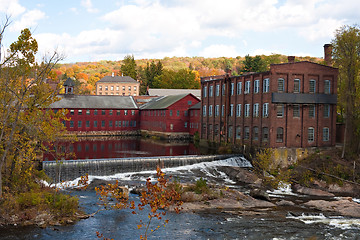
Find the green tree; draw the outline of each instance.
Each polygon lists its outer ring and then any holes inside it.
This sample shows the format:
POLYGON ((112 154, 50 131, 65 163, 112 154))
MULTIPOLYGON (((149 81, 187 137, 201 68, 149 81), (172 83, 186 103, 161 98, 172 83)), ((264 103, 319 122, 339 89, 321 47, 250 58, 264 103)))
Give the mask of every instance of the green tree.
POLYGON ((137 66, 133 55, 126 55, 124 59, 121 66, 121 71, 124 76, 129 76, 134 79, 136 80, 137 78, 137 66))
POLYGON ((333 53, 332 51, 335 66, 339 68, 338 94, 339 98, 338 106, 343 113, 345 121, 345 136, 342 157, 350 157, 359 151, 360 123, 360 80, 359 76, 360 66, 360 30, 358 26, 343 26, 335 32, 335 37, 332 41, 333 49, 333 53))
POLYGON ((242 69, 242 72, 261 72, 266 71, 266 64, 259 55, 252 57, 246 54, 245 59, 243 62, 244 65, 242 69))
POLYGON ((200 83, 196 80, 196 76, 195 72, 190 70, 186 68, 176 71, 164 69, 162 74, 154 78, 153 88, 177 89, 196 89, 200 88, 200 83))
MULTIPOLYGON (((16 191, 27 191, 35 182, 34 172, 36 159, 43 148, 43 142, 52 140, 62 133, 65 129, 60 120, 65 117, 65 111, 60 111, 55 113, 49 109, 49 105, 57 100, 57 92, 53 91, 45 81, 52 68, 62 58, 56 52, 48 58, 44 58, 42 63, 37 63, 35 57, 38 50, 38 46, 37 41, 33 38, 29 29, 24 29, 16 41, 10 45, 9 50, 6 54, 0 48, 0 163, 0 199, 2 196, 4 183, 7 188, 16 191)), ((0 47, 5 31, 9 24, 9 19, 7 19, 0 32, 0 47)))

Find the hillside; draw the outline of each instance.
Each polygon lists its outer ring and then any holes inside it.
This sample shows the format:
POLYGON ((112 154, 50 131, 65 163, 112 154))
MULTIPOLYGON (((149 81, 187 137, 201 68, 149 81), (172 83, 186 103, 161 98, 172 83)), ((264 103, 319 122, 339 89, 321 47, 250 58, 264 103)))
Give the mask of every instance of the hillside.
MULTIPOLYGON (((143 91, 147 86, 146 73, 145 73, 147 66, 153 62, 156 63, 161 62, 163 68, 167 73, 168 76, 173 75, 177 72, 185 69, 189 70, 193 73, 194 81, 199 82, 200 77, 215 75, 220 75, 224 74, 226 69, 231 69, 233 75, 238 75, 243 73, 247 58, 239 56, 235 58, 218 57, 220 58, 188 57, 166 57, 162 59, 141 59, 135 60, 137 68, 137 78, 141 83, 143 91)), ((94 94, 95 83, 103 77, 115 73, 115 75, 121 75, 121 65, 123 64, 123 60, 119 61, 108 61, 105 60, 97 62, 80 62, 68 64, 57 64, 49 77, 55 81, 62 81, 69 77, 74 78, 77 82, 78 87, 77 92, 79 94, 94 94)), ((275 54, 267 56, 263 55, 259 56, 262 62, 262 70, 266 70, 269 69, 270 64, 274 64, 287 62, 287 56, 278 54, 275 54)), ((311 57, 296 57, 296 61, 310 61, 320 63, 324 60, 323 59, 311 57)), ((196 88, 201 85, 197 84, 188 88, 196 88)), ((164 79, 160 79, 159 81, 164 81, 164 79)), ((158 88, 162 86, 154 86, 158 88)))

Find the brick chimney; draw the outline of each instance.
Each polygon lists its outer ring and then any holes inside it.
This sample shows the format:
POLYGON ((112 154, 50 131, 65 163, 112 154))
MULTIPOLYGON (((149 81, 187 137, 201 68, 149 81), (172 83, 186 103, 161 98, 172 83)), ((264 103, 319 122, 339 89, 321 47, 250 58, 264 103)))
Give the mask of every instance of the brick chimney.
POLYGON ((325 44, 324 47, 324 60, 326 65, 331 66, 332 66, 332 45, 330 44, 325 44))
POLYGON ((295 61, 295 56, 288 56, 288 63, 294 63, 295 61))

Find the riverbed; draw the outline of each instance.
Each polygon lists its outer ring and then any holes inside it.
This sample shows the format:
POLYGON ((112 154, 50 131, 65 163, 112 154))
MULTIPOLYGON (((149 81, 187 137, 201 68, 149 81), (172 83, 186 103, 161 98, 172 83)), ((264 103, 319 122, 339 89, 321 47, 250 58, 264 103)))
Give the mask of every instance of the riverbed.
MULTIPOLYGON (((199 212, 185 212, 178 214, 170 212, 165 216, 170 220, 168 224, 153 233, 148 239, 256 239, 359 239, 360 233, 360 219, 338 216, 317 211, 309 211, 300 205, 267 209, 259 209, 251 214, 246 214, 246 211, 239 211, 235 209, 216 209, 199 212)), ((128 210, 112 210, 110 211, 102 211, 87 219, 81 220, 73 225, 61 226, 51 226, 43 229, 36 227, 9 227, 0 229, 0 239, 53 239, 57 240, 64 239, 97 239, 96 230, 106 237, 117 239, 139 239, 140 234, 144 234, 144 228, 137 229, 140 220, 146 221, 147 217, 146 210, 134 215, 128 210)), ((242 190, 242 186, 234 182, 219 170, 219 166, 236 166, 236 161, 227 159, 218 161, 174 168, 164 169, 165 173, 182 182, 195 181, 201 177, 206 179, 208 183, 225 185, 231 188, 242 190)), ((154 176, 155 171, 145 171, 117 174, 110 176, 90 176, 90 179, 98 178, 107 180, 116 179, 130 188, 135 185, 143 184, 146 178, 154 176)), ((99 208, 95 191, 76 191, 66 188, 70 193, 79 197, 80 204, 86 213, 93 213, 99 208)), ((305 201, 309 197, 293 194, 289 188, 282 191, 277 191, 270 193, 272 200, 284 199, 289 200, 305 201)), ((138 195, 130 194, 130 200, 138 201, 138 195)), ((153 227, 160 225, 156 222, 153 227)))

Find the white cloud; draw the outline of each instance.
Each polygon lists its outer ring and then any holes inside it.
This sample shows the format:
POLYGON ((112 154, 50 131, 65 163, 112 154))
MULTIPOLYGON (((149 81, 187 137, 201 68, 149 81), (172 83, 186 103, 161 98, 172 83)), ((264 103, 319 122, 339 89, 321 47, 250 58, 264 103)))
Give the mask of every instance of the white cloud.
POLYGON ((10 30, 13 31, 17 31, 21 30, 25 28, 30 28, 36 26, 38 21, 46 17, 45 13, 39 10, 35 9, 36 10, 27 11, 25 14, 21 15, 21 16, 20 20, 17 20, 13 22, 10 26, 10 30))
POLYGON ((235 46, 231 45, 214 44, 205 48, 200 52, 199 56, 208 57, 233 57, 238 56, 238 54, 235 46))
POLYGON ((15 17, 23 13, 26 9, 18 3, 18 0, 0 0, 0 12, 2 12, 12 17, 15 17))
POLYGON ((316 23, 315 24, 304 27, 303 27, 299 30, 299 34, 309 41, 314 41, 320 39, 328 38, 332 38, 334 35, 335 30, 339 28, 343 25, 345 21, 343 20, 332 19, 328 18, 330 19, 321 19, 316 23))
POLYGON ((94 8, 91 0, 81 0, 81 5, 88 11, 86 12, 94 13, 98 11, 98 9, 94 8))

